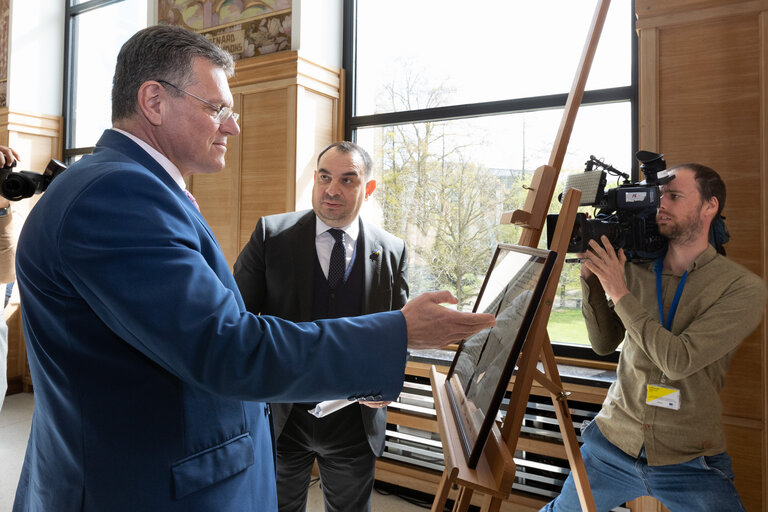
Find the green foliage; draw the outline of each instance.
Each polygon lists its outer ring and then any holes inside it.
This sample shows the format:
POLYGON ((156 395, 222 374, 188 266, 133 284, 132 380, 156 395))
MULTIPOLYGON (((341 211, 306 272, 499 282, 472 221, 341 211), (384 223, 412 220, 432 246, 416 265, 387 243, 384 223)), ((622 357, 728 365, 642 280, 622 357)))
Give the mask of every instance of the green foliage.
POLYGON ((570 308, 564 308, 562 309, 553 309, 551 313, 547 328, 550 339, 554 342, 561 342, 572 343, 582 345, 590 345, 583 317, 580 309, 570 308))

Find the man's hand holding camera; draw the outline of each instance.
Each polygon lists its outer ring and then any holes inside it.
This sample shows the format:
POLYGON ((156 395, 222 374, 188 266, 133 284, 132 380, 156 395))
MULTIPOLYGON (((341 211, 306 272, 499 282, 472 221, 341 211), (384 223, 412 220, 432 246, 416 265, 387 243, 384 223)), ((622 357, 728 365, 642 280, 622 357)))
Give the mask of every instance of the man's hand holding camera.
POLYGON ((618 302, 623 296, 629 293, 626 283, 625 272, 625 266, 627 259, 622 248, 615 252, 608 238, 604 234, 601 238, 602 245, 595 240, 589 240, 589 250, 581 255, 583 259, 581 271, 585 279, 594 274, 599 280, 604 290, 614 303, 618 302))
POLYGON ((3 146, 0 146, 0 158, 3 158, 0 161, 0 167, 10 167, 12 164, 20 159, 16 151, 11 148, 3 146))

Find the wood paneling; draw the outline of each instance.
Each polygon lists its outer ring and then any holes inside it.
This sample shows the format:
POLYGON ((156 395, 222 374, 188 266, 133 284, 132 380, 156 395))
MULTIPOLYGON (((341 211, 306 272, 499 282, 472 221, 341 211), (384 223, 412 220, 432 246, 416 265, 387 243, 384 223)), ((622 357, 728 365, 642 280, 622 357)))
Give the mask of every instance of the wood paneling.
POLYGON ((335 120, 337 104, 336 99, 322 94, 310 93, 304 89, 300 89, 297 99, 301 116, 297 121, 297 134, 296 163, 297 173, 294 185, 295 195, 295 205, 296 209, 311 208, 311 193, 313 182, 313 174, 315 170, 318 150, 328 145, 329 141, 333 141, 338 130, 335 120), (313 121, 316 119, 333 119, 334 123, 326 123, 319 125, 313 121))
POLYGON ((61 159, 61 148, 63 124, 61 117, 9 110, 6 106, 6 108, 0 108, 0 144, 13 147, 20 155, 24 169, 42 172, 51 158, 61 159))
POLYGON ((760 456, 762 451, 757 448, 761 446, 762 431, 759 424, 754 428, 739 426, 725 425, 725 430, 728 441, 728 452, 732 459, 735 477, 735 485, 748 512, 765 510, 765 495, 761 490, 765 476, 763 472, 764 457, 760 456))
POLYGON ((295 137, 296 133, 289 133, 287 115, 292 103, 290 95, 294 87, 283 90, 273 90, 260 92, 244 93, 243 106, 242 164, 241 175, 241 208, 240 247, 247 241, 259 217, 270 214, 289 211, 293 201, 294 190, 290 185, 295 169, 294 157, 289 151, 289 137, 295 137))
MULTIPOLYGON (((764 0, 637 0, 640 74, 640 146, 663 152, 669 166, 694 161, 709 165, 721 174, 727 185, 727 198, 724 214, 732 238, 726 247, 728 257, 764 277, 768 266, 765 243, 768 214, 766 183, 768 160, 765 141, 768 130, 766 43, 768 1, 764 0)), ((766 410, 768 399, 766 329, 764 321, 762 326, 745 340, 733 359, 721 397, 729 452, 733 458, 737 488, 749 512, 766 512, 767 445, 766 410)), ((640 500, 632 509, 646 512, 657 510, 655 502, 640 500)))
POLYGON ((754 242, 760 239, 761 225, 755 220, 755 209, 760 203, 760 121, 759 32, 756 15, 734 17, 667 29, 659 30, 660 63, 659 68, 659 128, 662 150, 668 163, 695 161, 705 163, 720 172, 728 187, 728 197, 724 213, 728 220, 731 240, 727 247, 729 255, 756 272, 761 272, 761 251, 754 251, 754 242))
POLYGON ((728 16, 762 12, 768 9, 768 0, 676 0, 672 2, 668 0, 636 0, 636 11, 638 16, 637 29, 642 30, 653 27, 669 27, 675 25, 687 25, 707 20, 722 19, 728 16))

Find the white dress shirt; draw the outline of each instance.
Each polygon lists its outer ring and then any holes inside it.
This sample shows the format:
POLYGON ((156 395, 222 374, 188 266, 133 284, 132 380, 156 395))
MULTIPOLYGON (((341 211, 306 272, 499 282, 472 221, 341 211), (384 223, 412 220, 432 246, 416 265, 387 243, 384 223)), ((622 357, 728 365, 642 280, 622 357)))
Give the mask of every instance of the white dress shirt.
POLYGON ((182 190, 186 190, 186 184, 177 166, 176 166, 165 156, 144 141, 132 134, 123 130, 114 127, 111 129, 126 136, 139 145, 143 149, 164 168, 164 169, 180 187, 182 190))

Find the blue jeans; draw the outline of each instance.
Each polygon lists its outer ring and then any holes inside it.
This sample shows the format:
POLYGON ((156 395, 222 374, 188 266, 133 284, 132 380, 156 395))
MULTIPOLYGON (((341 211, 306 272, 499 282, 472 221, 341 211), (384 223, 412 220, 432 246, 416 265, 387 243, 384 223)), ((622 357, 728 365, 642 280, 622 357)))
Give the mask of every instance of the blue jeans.
MULTIPOLYGON (((731 467, 731 460, 726 452, 713 456, 703 456, 684 463, 660 466, 649 466, 643 449, 637 458, 628 455, 616 447, 603 436, 596 423, 592 420, 582 432, 584 442, 581 451, 596 506, 597 512, 605 512, 641 496, 653 496, 663 503, 671 512, 685 511, 744 512, 744 507, 733 484, 734 477, 731 467)), ((569 475, 559 496, 539 512, 582 512, 571 474, 569 475)))

